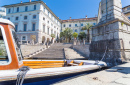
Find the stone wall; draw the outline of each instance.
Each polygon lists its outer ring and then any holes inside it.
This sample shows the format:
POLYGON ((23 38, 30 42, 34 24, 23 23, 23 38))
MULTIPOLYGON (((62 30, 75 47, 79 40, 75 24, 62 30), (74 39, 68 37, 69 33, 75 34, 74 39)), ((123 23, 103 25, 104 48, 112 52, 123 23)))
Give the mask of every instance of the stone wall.
POLYGON ((21 45, 21 47, 22 55, 25 56, 33 53, 43 48, 47 48, 46 47, 45 45, 21 45))
POLYGON ((92 42, 90 46, 90 57, 88 58, 95 60, 101 60, 101 59, 106 62, 111 66, 119 64, 123 61, 126 61, 130 59, 130 33, 129 35, 130 31, 130 24, 123 21, 117 20, 113 20, 109 22, 101 25, 94 28, 93 29, 93 35, 92 42), (105 52, 106 50, 106 54, 105 52))
POLYGON ((89 49, 89 45, 73 45, 73 49, 77 51, 83 55, 85 57, 89 57, 90 52, 89 49))

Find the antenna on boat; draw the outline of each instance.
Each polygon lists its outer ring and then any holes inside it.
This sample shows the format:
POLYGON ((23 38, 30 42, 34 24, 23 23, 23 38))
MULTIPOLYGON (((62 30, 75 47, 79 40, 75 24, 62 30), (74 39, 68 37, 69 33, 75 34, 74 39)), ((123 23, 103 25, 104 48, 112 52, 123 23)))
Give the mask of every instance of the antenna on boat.
POLYGON ((1 17, 6 16, 6 8, 2 7, 0 7, 0 18, 3 18, 1 17))

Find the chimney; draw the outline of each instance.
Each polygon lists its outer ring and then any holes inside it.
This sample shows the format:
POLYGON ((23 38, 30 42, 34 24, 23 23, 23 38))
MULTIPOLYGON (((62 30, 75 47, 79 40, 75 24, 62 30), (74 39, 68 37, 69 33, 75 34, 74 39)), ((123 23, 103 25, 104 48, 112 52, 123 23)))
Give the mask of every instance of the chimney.
POLYGON ((87 19, 87 14, 86 17, 87 19))
POLYGON ((22 1, 21 2, 22 4, 22 1))
POLYGON ((31 0, 28 1, 31 2, 31 0))
POLYGON ((71 20, 71 17, 70 18, 71 20))

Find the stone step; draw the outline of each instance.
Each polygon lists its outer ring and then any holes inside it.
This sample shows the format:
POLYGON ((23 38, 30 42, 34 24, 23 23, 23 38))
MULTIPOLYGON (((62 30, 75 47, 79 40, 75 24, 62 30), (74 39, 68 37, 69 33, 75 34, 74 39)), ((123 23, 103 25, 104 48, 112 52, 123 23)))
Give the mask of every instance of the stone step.
POLYGON ((65 44, 61 43, 58 43, 51 45, 49 48, 42 52, 37 54, 37 55, 30 57, 33 59, 64 59, 65 58, 64 54, 64 50, 63 49, 67 47, 69 47, 67 48, 71 47, 72 44, 65 44))

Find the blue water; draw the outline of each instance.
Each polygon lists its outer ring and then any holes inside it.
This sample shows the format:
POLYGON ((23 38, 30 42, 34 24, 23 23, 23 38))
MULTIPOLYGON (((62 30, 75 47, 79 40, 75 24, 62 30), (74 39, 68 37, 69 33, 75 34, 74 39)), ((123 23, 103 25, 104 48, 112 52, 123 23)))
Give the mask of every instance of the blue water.
POLYGON ((87 72, 73 75, 65 77, 58 78, 54 79, 46 80, 35 82, 23 84, 24 85, 50 85, 60 82, 64 81, 75 78, 81 76, 86 75, 97 71, 90 71, 92 72, 87 72))

